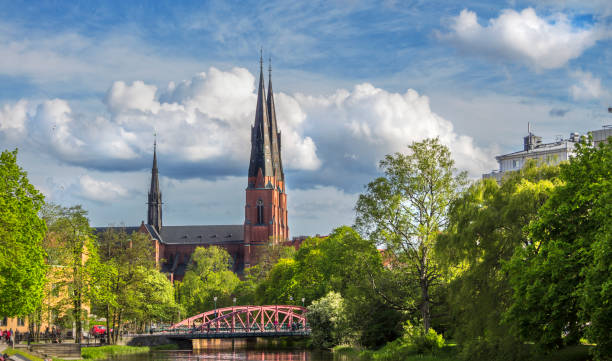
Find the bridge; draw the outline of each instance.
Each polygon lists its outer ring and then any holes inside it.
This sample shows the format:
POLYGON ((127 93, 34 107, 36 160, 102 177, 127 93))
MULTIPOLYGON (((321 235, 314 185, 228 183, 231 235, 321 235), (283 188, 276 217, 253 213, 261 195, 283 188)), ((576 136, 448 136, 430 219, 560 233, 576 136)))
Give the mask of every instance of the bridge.
POLYGON ((268 305, 264 306, 237 306, 220 308, 199 314, 180 321, 161 333, 169 338, 178 339, 236 338, 296 336, 309 336, 311 332, 306 315, 307 309, 303 307, 290 305, 268 305))

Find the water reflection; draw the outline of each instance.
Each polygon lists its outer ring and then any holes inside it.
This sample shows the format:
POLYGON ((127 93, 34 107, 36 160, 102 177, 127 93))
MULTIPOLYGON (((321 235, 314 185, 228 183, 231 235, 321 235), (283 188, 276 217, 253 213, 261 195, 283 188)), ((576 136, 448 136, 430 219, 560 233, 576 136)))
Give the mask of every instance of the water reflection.
POLYGON ((115 361, 222 361, 329 361, 334 360, 333 353, 326 351, 320 351, 297 348, 289 349, 270 349, 269 347, 278 347, 278 345, 271 345, 266 342, 254 342, 254 340, 202 340, 201 344, 194 344, 194 350, 176 351, 157 351, 146 354, 141 354, 118 356, 111 359, 115 361))

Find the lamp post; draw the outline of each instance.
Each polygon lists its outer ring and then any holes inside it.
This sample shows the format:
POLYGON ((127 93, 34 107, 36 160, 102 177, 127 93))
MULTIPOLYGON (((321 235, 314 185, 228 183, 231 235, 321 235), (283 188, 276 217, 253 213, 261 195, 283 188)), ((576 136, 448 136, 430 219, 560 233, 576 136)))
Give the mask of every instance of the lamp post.
POLYGON ((217 296, 214 296, 213 301, 214 299, 215 309, 215 313, 216 315, 216 311, 217 307, 216 302, 218 298, 217 296))
POLYGON ((293 302, 293 296, 289 296, 290 304, 294 303, 293 302))
POLYGON ((301 298, 302 304, 303 308, 304 306, 305 298, 303 297, 301 298))

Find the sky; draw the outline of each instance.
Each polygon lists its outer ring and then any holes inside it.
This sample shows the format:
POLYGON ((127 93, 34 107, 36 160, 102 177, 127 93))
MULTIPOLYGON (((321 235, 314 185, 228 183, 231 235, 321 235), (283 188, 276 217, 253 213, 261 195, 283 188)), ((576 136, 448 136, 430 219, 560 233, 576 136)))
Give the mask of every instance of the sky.
POLYGON ((34 1, 0 0, 0 150, 19 148, 18 162, 28 173, 29 179, 50 201, 66 206, 81 204, 88 210, 91 226, 138 225, 145 217, 154 137, 156 133, 165 225, 243 224, 250 142, 250 127, 254 120, 260 52, 262 48, 266 69, 271 66, 287 186, 290 235, 328 234, 335 227, 353 224, 355 202, 367 183, 381 175, 377 164, 387 153, 406 152, 409 143, 436 136, 451 149, 457 167, 475 179, 498 167, 494 156, 520 150, 528 126, 547 143, 612 124, 607 108, 612 101, 612 4, 609 0, 573 1, 408 0, 404 1, 135 1, 34 1))

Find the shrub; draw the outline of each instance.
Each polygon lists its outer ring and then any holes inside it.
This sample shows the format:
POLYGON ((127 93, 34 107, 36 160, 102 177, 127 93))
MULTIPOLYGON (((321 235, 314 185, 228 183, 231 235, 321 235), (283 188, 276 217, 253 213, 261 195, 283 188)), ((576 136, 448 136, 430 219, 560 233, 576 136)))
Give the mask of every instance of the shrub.
POLYGON ((430 328, 427 333, 422 326, 414 326, 408 320, 404 325, 404 331, 403 340, 407 343, 414 345, 417 353, 433 353, 443 348, 445 344, 445 341, 442 335, 438 334, 433 328, 430 328))

